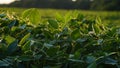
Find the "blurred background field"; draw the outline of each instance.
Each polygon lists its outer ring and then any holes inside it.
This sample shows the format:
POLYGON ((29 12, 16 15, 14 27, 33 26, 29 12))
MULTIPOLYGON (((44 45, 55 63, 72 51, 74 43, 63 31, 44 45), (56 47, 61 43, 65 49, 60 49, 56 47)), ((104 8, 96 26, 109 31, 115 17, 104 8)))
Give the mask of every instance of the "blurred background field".
MULTIPOLYGON (((71 12, 72 13, 77 12, 86 16, 92 17, 95 16, 100 16, 103 22, 106 23, 110 24, 110 26, 113 25, 120 25, 119 22, 120 24, 120 0, 3 0, 3 1, 1 0, 0 3, 0 13, 3 12, 9 11, 10 12, 15 12, 16 14, 16 15, 20 16, 22 12, 26 9, 31 8, 38 8, 40 11, 40 15, 44 18, 48 18, 55 17, 56 13, 59 13, 63 15, 69 12, 71 12), (14 7, 16 8, 13 8, 14 7)), ((73 15, 75 14, 71 14, 73 15)))
MULTIPOLYGON (((111 24, 108 26, 120 26, 120 11, 97 11, 93 10, 95 11, 91 10, 78 10, 74 9, 72 10, 58 9, 39 9, 40 13, 40 14, 42 17, 42 19, 51 18, 55 18, 56 14, 58 13, 64 16, 66 13, 73 13, 70 15, 75 15, 75 13, 79 13, 85 15, 83 16, 94 17, 99 16, 102 20, 103 23, 111 24)), ((14 14, 18 16, 21 16, 22 12, 28 8, 4 8, 6 7, 2 8, 1 6, 0 11, 0 13, 9 13, 7 12, 14 14)))

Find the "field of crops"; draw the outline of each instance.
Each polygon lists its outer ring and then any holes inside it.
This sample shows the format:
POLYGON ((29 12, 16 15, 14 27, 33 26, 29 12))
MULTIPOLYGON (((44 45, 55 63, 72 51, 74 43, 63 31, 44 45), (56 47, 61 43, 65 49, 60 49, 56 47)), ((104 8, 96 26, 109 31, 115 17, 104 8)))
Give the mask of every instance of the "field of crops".
POLYGON ((63 10, 39 9, 41 10, 35 9, 28 9, 6 8, 0 8, 0 68, 120 68, 120 23, 119 25, 120 19, 120 12, 109 12, 105 11, 103 12, 101 11, 97 12, 93 11, 63 10))
MULTIPOLYGON (((60 10, 56 9, 58 10, 52 9, 40 9, 39 12, 40 10, 40 14, 44 20, 44 18, 47 18, 54 17, 55 18, 56 17, 56 13, 58 13, 64 16, 64 14, 68 13, 69 12, 73 14, 70 14, 75 16, 77 13, 84 14, 82 15, 92 17, 99 16, 101 18, 103 23, 107 23, 111 25, 109 26, 113 25, 117 25, 118 26, 119 25, 120 27, 119 21, 120 23, 120 12, 118 11, 92 11, 78 10, 60 10)), ((27 9, 23 8, 25 9, 21 8, 0 8, 0 14, 2 12, 6 12, 4 13, 9 12, 11 15, 11 13, 17 15, 17 16, 21 16, 22 12, 27 9)))

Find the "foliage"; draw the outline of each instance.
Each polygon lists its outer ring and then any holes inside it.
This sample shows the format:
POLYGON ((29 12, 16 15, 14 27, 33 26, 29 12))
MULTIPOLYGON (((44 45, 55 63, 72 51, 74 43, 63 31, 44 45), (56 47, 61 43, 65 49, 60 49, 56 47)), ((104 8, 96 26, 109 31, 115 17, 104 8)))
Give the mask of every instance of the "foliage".
POLYGON ((119 5, 120 1, 120 0, 74 0, 76 1, 72 0, 18 0, 20 1, 16 1, 8 5, 4 5, 2 6, 15 7, 30 8, 36 7, 37 8, 48 8, 63 9, 76 9, 91 10, 103 10, 113 11, 117 10, 115 11, 120 11, 120 6, 119 8, 120 4, 119 5))
POLYGON ((39 24, 37 23, 40 23, 40 18, 41 18, 39 10, 37 9, 31 8, 33 9, 29 9, 27 10, 22 13, 22 17, 25 19, 28 19, 29 20, 31 25, 35 26, 39 24))
MULTIPOLYGON (((34 22, 39 25, 35 26, 34 28, 33 23, 32 20, 30 25, 29 22, 21 17, 12 18, 10 18, 14 16, 8 16, 4 14, 0 14, 0 67, 3 68, 53 68, 101 68, 107 68, 105 67, 112 68, 119 68, 120 66, 120 28, 116 27, 112 27, 110 28, 104 25, 99 17, 91 18, 85 17, 84 15, 77 13, 76 16, 72 16, 69 13, 64 16, 64 19, 61 15, 57 15, 54 19, 49 18, 44 21, 40 21, 44 23, 34 22)), ((32 18, 34 14, 30 14, 32 18)))

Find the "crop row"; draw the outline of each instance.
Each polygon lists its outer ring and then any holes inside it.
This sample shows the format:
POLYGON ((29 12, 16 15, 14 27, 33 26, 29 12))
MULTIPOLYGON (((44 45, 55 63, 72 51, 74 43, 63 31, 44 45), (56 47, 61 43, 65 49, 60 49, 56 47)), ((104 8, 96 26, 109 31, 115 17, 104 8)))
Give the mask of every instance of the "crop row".
POLYGON ((30 9, 23 12, 22 17, 18 17, 7 14, 0 14, 0 68, 120 68, 120 31, 119 27, 114 27, 114 26, 110 28, 103 24, 100 18, 99 17, 91 18, 86 17, 81 14, 77 13, 76 17, 73 17, 68 14, 64 17, 59 14, 54 18, 49 18, 46 20, 42 21, 37 10, 38 9, 30 9))

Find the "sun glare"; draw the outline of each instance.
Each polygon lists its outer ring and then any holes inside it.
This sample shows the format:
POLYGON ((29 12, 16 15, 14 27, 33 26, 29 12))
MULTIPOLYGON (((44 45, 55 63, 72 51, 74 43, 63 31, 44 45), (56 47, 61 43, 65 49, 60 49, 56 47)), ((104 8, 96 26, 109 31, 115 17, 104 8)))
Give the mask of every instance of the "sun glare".
POLYGON ((78 0, 73 0, 71 1, 76 2, 78 0))
POLYGON ((16 0, 0 0, 0 4, 8 4, 16 0))

